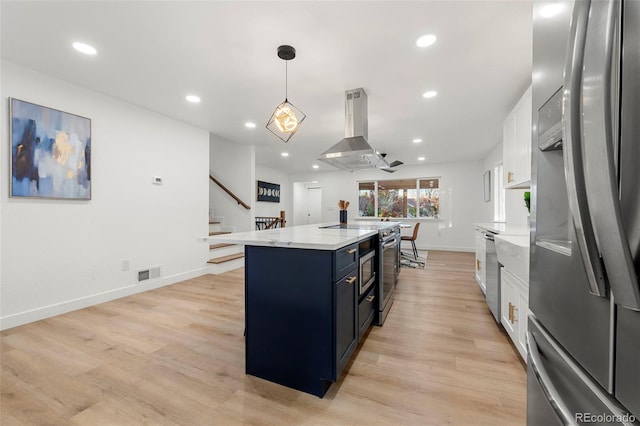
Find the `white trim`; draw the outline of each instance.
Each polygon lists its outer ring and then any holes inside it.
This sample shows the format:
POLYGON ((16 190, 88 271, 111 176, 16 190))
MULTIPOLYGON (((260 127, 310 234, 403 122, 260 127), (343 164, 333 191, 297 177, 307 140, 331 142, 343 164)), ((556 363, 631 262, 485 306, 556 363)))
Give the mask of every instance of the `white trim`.
POLYGON ((138 283, 120 288, 55 304, 10 315, 0 318, 0 330, 4 330, 29 323, 80 309, 92 306, 135 294, 177 283, 186 280, 198 277, 207 274, 207 267, 194 270, 170 276, 149 280, 148 282, 138 283))

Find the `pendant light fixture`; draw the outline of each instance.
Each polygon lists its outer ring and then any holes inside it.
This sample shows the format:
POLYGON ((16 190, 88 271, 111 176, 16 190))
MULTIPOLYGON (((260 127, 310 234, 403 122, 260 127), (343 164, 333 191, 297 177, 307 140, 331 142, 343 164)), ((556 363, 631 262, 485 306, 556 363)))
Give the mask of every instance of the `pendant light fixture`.
POLYGON ((287 61, 294 59, 296 51, 292 46, 287 45, 283 45, 278 47, 277 51, 278 57, 285 61, 285 100, 276 107, 267 124, 266 128, 286 143, 296 133, 302 122, 306 117, 304 113, 288 101, 287 82, 288 76, 287 61))

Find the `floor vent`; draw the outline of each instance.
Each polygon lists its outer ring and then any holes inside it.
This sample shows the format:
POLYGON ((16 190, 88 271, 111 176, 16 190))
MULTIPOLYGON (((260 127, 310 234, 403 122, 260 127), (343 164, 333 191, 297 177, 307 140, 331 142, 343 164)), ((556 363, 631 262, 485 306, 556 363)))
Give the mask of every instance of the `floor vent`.
POLYGON ((152 267, 147 269, 141 270, 138 271, 138 279, 137 277, 138 282, 160 277, 160 266, 155 266, 157 267, 152 267))

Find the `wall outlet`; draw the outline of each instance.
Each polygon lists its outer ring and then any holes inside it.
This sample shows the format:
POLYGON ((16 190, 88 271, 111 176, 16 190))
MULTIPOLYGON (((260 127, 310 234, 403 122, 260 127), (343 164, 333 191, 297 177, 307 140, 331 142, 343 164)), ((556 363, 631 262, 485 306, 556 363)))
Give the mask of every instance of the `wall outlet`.
POLYGON ((121 266, 122 270, 125 271, 129 270, 130 268, 130 260, 126 259, 122 261, 121 266))

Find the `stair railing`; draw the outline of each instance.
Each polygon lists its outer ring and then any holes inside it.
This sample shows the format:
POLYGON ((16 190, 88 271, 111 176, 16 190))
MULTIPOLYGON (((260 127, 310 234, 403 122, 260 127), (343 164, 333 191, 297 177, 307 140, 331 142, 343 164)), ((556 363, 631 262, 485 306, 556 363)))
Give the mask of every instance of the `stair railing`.
POLYGON ((281 228, 285 227, 286 222, 285 215, 285 211, 280 211, 280 217, 255 217, 255 222, 256 230, 274 229, 275 228, 281 227, 281 228))
POLYGON ((240 205, 244 207, 245 209, 250 210, 250 206, 244 202, 219 181, 215 178, 213 176, 209 175, 210 179, 211 180, 215 183, 224 191, 230 196, 240 205))

